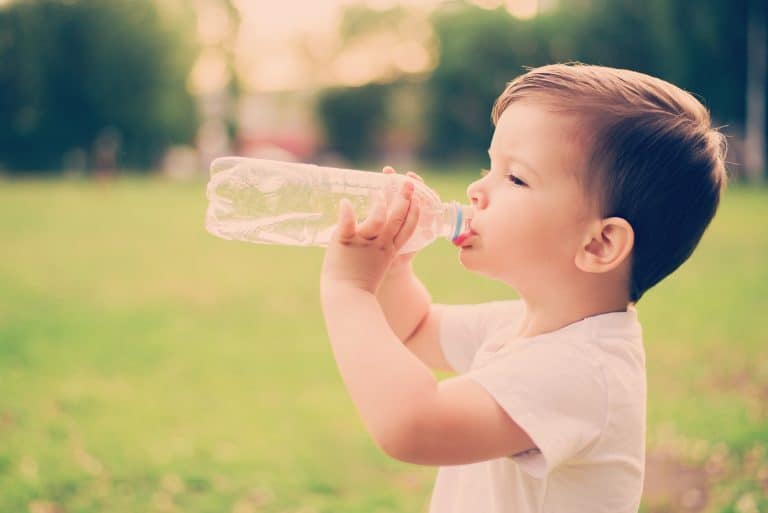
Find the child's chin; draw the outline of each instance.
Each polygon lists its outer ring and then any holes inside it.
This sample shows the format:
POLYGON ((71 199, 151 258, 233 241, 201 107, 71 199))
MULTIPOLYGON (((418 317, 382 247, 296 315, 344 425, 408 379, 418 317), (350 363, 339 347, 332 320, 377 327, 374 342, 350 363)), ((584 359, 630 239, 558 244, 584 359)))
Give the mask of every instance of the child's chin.
POLYGON ((469 270, 476 270, 477 264, 476 257, 476 250, 471 246, 460 248, 458 257, 461 264, 469 270))

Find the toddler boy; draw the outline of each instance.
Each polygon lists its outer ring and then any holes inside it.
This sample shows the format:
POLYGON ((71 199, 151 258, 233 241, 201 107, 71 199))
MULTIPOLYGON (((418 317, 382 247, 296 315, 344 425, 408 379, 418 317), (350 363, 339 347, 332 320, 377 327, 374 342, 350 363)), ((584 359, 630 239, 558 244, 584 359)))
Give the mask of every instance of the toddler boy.
POLYGON ((371 436, 388 455, 406 462, 440 466, 430 508, 430 513, 637 512, 642 490, 645 453, 646 389, 644 352, 635 303, 649 289, 687 260, 716 212, 726 180, 723 136, 711 127, 708 111, 691 95, 662 80, 632 71, 593 66, 560 64, 536 68, 510 82, 495 104, 491 115, 496 127, 489 149, 490 169, 466 191, 472 206, 471 230, 460 237, 459 260, 467 269, 507 283, 521 299, 474 305, 433 305, 429 294, 413 272, 410 255, 396 254, 417 227, 420 207, 409 182, 389 207, 376 208, 363 223, 356 223, 350 203, 342 201, 338 229, 326 252, 321 279, 321 300, 329 337, 342 378, 371 436), (453 371, 457 375, 438 382, 430 369, 453 371))

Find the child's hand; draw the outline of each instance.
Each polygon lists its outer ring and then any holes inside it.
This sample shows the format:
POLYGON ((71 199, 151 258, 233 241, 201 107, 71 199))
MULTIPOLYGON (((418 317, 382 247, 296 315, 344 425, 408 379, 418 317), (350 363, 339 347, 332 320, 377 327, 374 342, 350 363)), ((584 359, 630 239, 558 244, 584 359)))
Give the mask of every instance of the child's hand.
MULTIPOLYGON (((403 269, 407 268, 417 253, 418 252, 409 252, 411 253, 400 254, 396 255, 389 269, 390 272, 399 272, 403 269)), ((405 175, 423 183, 424 179, 414 172, 408 171, 405 175)), ((382 169, 384 174, 396 174, 396 170, 390 166, 386 166, 382 169)))
POLYGON ((321 288, 325 290, 330 287, 339 285, 362 289, 375 294, 384 276, 405 243, 414 233, 418 223, 419 211, 418 199, 413 196, 414 185, 406 181, 393 200, 388 212, 382 197, 377 201, 368 217, 361 223, 357 225, 352 205, 344 198, 340 205, 339 223, 326 252, 321 277, 321 288))

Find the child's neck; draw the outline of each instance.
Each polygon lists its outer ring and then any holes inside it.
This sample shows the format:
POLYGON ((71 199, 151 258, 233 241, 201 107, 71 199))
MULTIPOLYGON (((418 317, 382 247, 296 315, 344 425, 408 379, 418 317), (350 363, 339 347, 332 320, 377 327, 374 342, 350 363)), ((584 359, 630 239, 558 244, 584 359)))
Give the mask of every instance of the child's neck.
POLYGON ((589 317, 611 312, 626 311, 629 305, 628 297, 624 292, 613 294, 602 294, 591 297, 587 294, 575 291, 570 294, 566 290, 560 289, 551 297, 541 298, 521 297, 526 311, 517 336, 527 338, 554 331, 589 317))

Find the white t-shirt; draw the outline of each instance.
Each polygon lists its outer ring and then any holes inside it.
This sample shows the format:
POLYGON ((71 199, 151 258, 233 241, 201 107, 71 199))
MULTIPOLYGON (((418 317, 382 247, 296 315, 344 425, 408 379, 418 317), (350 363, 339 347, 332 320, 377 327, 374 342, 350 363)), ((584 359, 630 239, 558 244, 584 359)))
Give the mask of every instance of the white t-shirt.
POLYGON ((513 339, 524 312, 522 301, 498 301, 476 305, 453 305, 445 307, 440 330, 440 342, 446 359, 457 372, 465 374, 485 388, 497 402, 530 437, 538 448, 523 454, 471 464, 440 467, 431 502, 430 513, 636 513, 639 507, 643 481, 645 454, 646 398, 645 360, 641 330, 635 309, 593 316, 540 336, 513 339))

